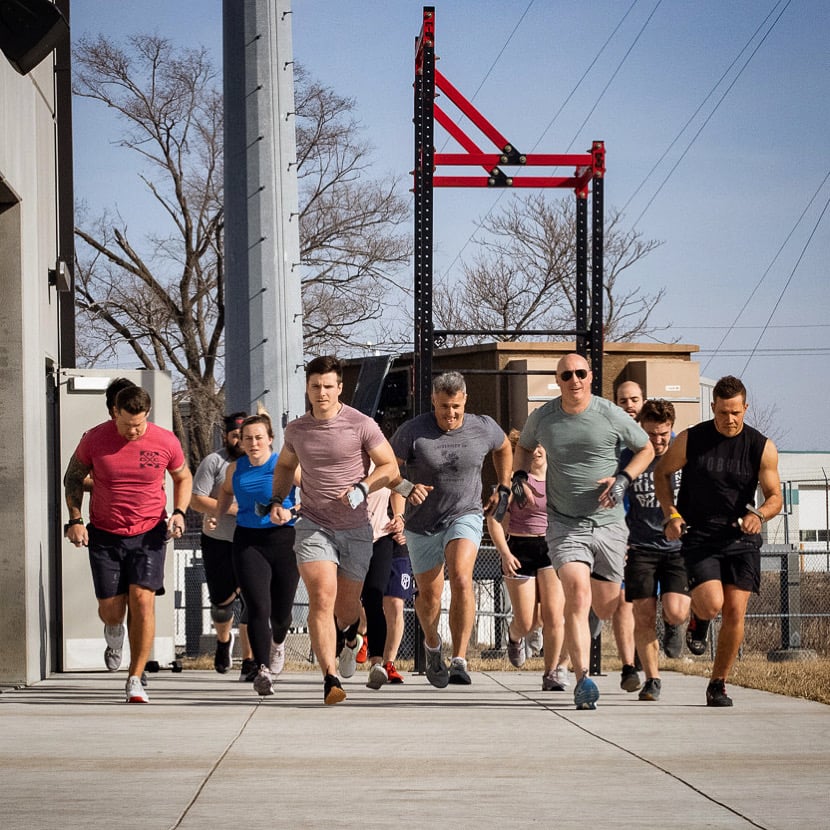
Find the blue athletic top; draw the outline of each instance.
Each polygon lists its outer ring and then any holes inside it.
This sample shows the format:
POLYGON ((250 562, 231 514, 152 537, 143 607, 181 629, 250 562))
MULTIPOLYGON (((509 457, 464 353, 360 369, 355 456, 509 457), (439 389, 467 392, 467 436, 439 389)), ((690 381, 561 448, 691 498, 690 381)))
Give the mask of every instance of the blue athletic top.
MULTIPOLYGON (((274 452, 265 464, 258 466, 252 466, 247 455, 237 458, 233 480, 233 488, 238 507, 236 521, 238 526, 249 528, 273 528, 268 515, 258 516, 255 510, 255 503, 267 504, 272 497, 273 475, 278 457, 274 452)), ((292 487, 282 504, 284 508, 290 509, 295 506, 296 488, 292 487)), ((287 525, 293 525, 295 520, 292 519, 287 525)))

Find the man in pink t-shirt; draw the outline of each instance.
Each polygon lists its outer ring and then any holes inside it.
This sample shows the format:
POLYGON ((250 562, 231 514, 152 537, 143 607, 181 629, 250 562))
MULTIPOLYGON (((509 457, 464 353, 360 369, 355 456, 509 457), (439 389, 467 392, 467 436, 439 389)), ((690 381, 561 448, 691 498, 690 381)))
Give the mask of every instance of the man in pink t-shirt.
POLYGON ((293 517, 281 503, 291 488, 298 465, 301 471, 301 521, 297 522, 295 548, 299 570, 309 595, 308 621, 311 644, 324 677, 324 703, 335 705, 346 698, 337 674, 335 659, 339 653, 339 670, 344 679, 354 675, 361 590, 371 557, 373 536, 367 513, 366 497, 370 492, 400 481, 396 459, 378 425, 372 419, 338 400, 342 391, 342 363, 334 355, 314 358, 306 367, 306 392, 311 410, 287 425, 274 475, 271 521, 281 526, 293 517), (376 466, 369 472, 370 460, 376 466))
POLYGON ((140 680, 155 634, 154 593, 163 586, 166 540, 183 536, 185 512, 191 497, 192 479, 179 441, 173 433, 147 421, 152 400, 142 387, 132 386, 118 392, 112 418, 83 434, 64 475, 65 499, 70 512, 64 535, 77 547, 87 546, 100 616, 105 625, 105 662, 110 672, 120 668, 124 618, 129 608, 128 627, 131 656, 126 692, 127 702, 144 703, 149 701, 140 680), (90 504, 90 523, 86 527, 81 516, 85 478, 91 473, 94 484, 90 504), (174 510, 168 519, 166 510, 165 471, 169 472, 174 485, 174 510))

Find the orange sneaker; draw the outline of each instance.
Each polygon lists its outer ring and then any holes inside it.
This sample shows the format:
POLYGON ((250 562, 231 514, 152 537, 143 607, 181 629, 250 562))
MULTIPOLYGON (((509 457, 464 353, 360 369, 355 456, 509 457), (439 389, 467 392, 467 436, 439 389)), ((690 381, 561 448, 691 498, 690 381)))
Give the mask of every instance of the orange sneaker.
POLYGON ((361 664, 365 663, 367 659, 367 655, 368 639, 366 635, 363 635, 362 643, 356 655, 356 663, 361 664))
POLYGON ((404 680, 397 670, 393 662, 389 661, 384 664, 384 668, 386 671, 388 678, 388 682, 391 684, 400 684, 404 683, 404 680))

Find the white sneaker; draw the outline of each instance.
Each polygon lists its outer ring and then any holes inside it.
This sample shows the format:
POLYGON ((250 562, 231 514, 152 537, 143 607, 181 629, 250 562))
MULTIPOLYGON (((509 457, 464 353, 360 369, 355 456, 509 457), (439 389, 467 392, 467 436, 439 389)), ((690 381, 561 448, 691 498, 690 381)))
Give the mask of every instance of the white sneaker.
POLYGON ((339 675, 344 678, 349 678, 354 675, 356 668, 356 658, 362 644, 363 637, 357 633, 356 638, 355 645, 351 647, 345 644, 339 655, 339 675))
POLYGON ((253 682, 254 690, 261 696, 265 696, 272 695, 274 692, 272 684, 272 678, 270 670, 266 666, 261 665, 258 673, 253 682))
POLYGON ((369 672, 368 680, 366 684, 368 688, 376 690, 379 689, 389 681, 387 672, 382 664, 379 663, 372 666, 369 672))
POLYGON ((139 676, 130 676, 126 682, 125 691, 127 703, 149 703, 149 698, 139 676))
POLYGON ((285 662, 285 643, 278 643, 272 642, 270 652, 270 671, 273 675, 277 676, 281 674, 284 668, 285 662))
POLYGON ((104 660, 107 670, 111 672, 117 671, 120 667, 122 659, 122 654, 124 638, 124 628, 123 624, 113 626, 107 625, 104 626, 104 636, 107 644, 104 654, 104 660))

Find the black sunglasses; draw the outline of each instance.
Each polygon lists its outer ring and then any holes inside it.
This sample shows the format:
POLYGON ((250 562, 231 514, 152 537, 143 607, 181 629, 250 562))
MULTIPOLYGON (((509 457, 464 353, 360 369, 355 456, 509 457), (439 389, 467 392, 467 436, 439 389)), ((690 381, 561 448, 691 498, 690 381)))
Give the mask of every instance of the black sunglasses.
POLYGON ((589 370, 583 369, 577 369, 575 370, 566 370, 560 373, 559 376, 560 379, 566 382, 571 380, 574 375, 579 379, 584 380, 587 376, 589 370))

